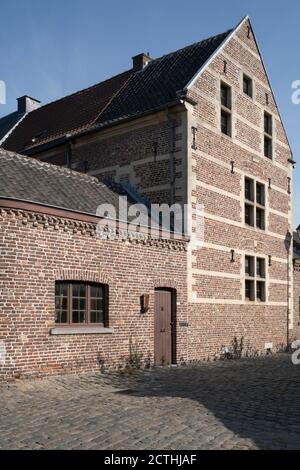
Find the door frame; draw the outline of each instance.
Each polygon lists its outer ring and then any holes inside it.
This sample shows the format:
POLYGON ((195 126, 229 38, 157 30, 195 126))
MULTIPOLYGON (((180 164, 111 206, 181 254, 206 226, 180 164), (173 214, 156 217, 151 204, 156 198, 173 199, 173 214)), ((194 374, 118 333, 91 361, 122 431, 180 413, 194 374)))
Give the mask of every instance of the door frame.
MULTIPOLYGON (((163 287, 155 287, 154 296, 154 302, 156 302, 156 298, 155 293, 158 291, 169 292, 171 295, 171 320, 172 324, 171 333, 171 364, 176 364, 177 362, 177 310, 176 312, 177 306, 177 291, 175 288, 163 287)), ((154 358, 155 356, 155 332, 156 334, 155 327, 156 319, 154 317, 154 358)), ((156 307, 154 304, 154 316, 156 313, 156 307)))

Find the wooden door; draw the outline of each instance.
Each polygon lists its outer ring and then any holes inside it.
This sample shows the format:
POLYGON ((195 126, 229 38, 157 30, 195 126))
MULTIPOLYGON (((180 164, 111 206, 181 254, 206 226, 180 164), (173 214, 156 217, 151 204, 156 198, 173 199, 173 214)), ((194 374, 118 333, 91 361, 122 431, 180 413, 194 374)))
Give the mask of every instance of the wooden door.
POLYGON ((172 311, 172 294, 170 291, 156 290, 155 293, 155 365, 167 365, 172 363, 172 346, 173 340, 172 336, 173 332, 172 311))

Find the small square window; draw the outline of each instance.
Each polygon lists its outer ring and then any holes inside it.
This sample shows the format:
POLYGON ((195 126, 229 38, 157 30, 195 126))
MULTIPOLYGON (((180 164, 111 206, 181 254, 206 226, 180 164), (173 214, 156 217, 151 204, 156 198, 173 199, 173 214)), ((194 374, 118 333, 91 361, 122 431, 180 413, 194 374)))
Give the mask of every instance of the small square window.
POLYGON ((223 110, 221 112, 221 129, 222 133, 226 135, 231 136, 231 114, 223 110))
POLYGON ((227 85, 223 83, 221 83, 221 102, 222 106, 226 107, 227 109, 231 110, 231 88, 227 85))
POLYGON ((243 92, 247 95, 252 98, 253 94, 253 84, 252 79, 245 75, 243 75, 243 92))

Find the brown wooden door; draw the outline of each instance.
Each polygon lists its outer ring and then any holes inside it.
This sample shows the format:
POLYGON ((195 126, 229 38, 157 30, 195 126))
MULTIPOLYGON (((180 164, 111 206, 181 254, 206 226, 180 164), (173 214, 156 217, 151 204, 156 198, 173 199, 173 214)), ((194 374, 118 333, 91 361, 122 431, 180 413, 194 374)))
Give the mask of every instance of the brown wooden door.
POLYGON ((168 291, 163 291, 157 290, 155 293, 155 365, 167 365, 172 363, 172 332, 173 328, 172 323, 172 293, 168 291))

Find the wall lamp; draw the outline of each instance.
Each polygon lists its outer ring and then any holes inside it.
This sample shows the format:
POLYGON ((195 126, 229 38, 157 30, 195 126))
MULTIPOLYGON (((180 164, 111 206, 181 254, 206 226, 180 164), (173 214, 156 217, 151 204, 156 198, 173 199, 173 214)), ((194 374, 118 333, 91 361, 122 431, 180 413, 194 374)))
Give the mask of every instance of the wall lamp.
POLYGON ((149 302, 150 298, 149 294, 144 294, 140 297, 140 301, 141 313, 147 313, 149 309, 149 302))

